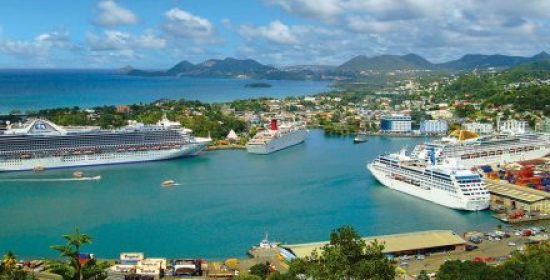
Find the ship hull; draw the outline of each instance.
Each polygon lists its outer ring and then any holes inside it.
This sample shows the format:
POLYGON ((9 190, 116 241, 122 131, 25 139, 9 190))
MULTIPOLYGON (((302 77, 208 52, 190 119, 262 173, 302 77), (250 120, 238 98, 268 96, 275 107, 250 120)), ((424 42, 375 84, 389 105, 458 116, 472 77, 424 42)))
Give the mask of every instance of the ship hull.
POLYGON ((385 186, 391 189, 399 191, 410 195, 425 200, 450 208, 459 210, 476 211, 487 209, 489 206, 489 200, 477 201, 473 201, 458 197, 454 197, 443 191, 434 188, 428 189, 423 189, 413 185, 405 183, 405 182, 393 179, 383 172, 375 168, 371 163, 366 166, 369 170, 378 181, 385 186))
POLYGON ((263 145, 254 145, 246 144, 247 152, 254 154, 260 154, 264 155, 272 153, 278 151, 303 143, 308 135, 308 131, 305 129, 300 129, 288 134, 281 138, 275 138, 263 145))
POLYGON ((124 164, 172 159, 197 155, 206 148, 206 144, 189 144, 177 149, 159 150, 133 151, 106 153, 102 153, 86 155, 78 155, 56 156, 46 157, 40 158, 9 160, 0 161, 0 172, 13 171, 24 171, 42 169, 53 169, 105 165, 124 164))

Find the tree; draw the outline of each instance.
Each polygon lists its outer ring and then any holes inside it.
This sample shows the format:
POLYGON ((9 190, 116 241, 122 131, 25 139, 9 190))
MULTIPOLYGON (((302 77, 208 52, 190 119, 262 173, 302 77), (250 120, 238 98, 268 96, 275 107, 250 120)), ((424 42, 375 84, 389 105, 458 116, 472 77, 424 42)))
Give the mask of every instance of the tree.
POLYGON ((333 280, 350 279, 395 279, 395 265, 383 255, 382 251, 384 246, 375 241, 371 244, 367 244, 351 226, 344 226, 332 232, 329 244, 322 247, 320 252, 315 251, 308 257, 304 260, 296 260, 291 263, 289 273, 294 276, 303 275, 311 279, 333 280))
POLYGON ((463 262, 459 260, 445 262, 440 268, 437 274, 437 280, 453 280, 457 279, 470 280, 495 280, 500 279, 496 273, 496 269, 488 265, 483 262, 479 262, 467 261, 463 262))
POLYGON ((270 265, 268 261, 266 264, 262 263, 253 265, 250 269, 250 273, 251 275, 255 275, 261 278, 262 279, 266 279, 270 271, 270 265))
POLYGON ((2 263, 0 267, 0 280, 31 280, 36 279, 35 276, 22 269, 17 267, 17 258, 15 254, 11 251, 7 251, 4 255, 2 259, 2 263))
POLYGON ((525 253, 516 252, 511 259, 505 262, 500 268, 499 275, 501 279, 509 280, 522 279, 550 279, 550 243, 547 243, 539 245, 529 246, 525 253))
POLYGON ((52 272, 62 276, 66 280, 98 280, 106 278, 105 272, 106 264, 98 265, 94 259, 88 261, 83 264, 80 261, 80 250, 82 246, 92 243, 92 238, 88 235, 80 232, 80 231, 77 227, 74 233, 67 234, 63 236, 68 242, 64 245, 54 245, 50 247, 59 252, 61 257, 66 259, 66 261, 52 261, 49 265, 49 270, 52 272))
POLYGON ((416 278, 416 280, 430 280, 430 278, 425 270, 421 270, 419 274, 416 278))
POLYGON ((263 279, 259 277, 259 276, 247 274, 248 275, 240 275, 233 278, 233 280, 261 280, 263 279))
POLYGON ((2 265, 5 270, 13 270, 15 269, 17 264, 17 260, 15 254, 11 251, 7 251, 6 254, 4 254, 2 262, 2 265))

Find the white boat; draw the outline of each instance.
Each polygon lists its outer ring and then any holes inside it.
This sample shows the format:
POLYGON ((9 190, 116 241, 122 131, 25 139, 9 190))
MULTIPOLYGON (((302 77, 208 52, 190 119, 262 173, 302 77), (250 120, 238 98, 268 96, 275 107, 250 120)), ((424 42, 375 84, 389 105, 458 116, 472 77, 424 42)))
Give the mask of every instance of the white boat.
POLYGON ((513 162, 536 159, 550 154, 550 136, 539 134, 507 135, 497 135, 485 137, 481 137, 472 132, 463 130, 458 130, 453 132, 447 137, 416 146, 412 151, 412 155, 429 162, 429 155, 434 155, 436 163, 441 163, 447 160, 452 159, 465 168, 471 168, 477 166, 491 164, 505 164, 513 162))
POLYGON ((197 155, 211 142, 211 138, 204 138, 194 137, 189 129, 182 128, 180 123, 170 121, 166 119, 161 120, 155 125, 146 125, 131 121, 127 126, 117 129, 101 129, 97 127, 62 127, 43 119, 35 119, 22 124, 10 125, 7 130, 0 134, 0 171, 42 170, 46 169, 98 165, 130 163, 163 160, 197 155), (158 150, 159 146, 164 148, 158 150))
POLYGON ((249 153, 256 154, 269 154, 304 142, 308 134, 308 131, 304 123, 298 122, 286 123, 279 126, 276 120, 272 120, 269 129, 266 129, 259 132, 246 144, 246 148, 249 153))
POLYGON ((173 180, 165 180, 167 181, 163 181, 161 184, 162 187, 171 187, 175 185, 177 183, 173 180))
POLYGON ((359 131, 354 138, 354 143, 362 143, 368 141, 367 134, 367 133, 363 131, 359 131))
POLYGON ((449 162, 439 165, 427 164, 421 159, 407 156, 404 149, 398 154, 381 155, 366 166, 378 181, 389 188, 453 209, 475 211, 483 210, 489 208, 489 193, 483 180, 480 175, 469 170, 456 166, 456 162, 449 162))

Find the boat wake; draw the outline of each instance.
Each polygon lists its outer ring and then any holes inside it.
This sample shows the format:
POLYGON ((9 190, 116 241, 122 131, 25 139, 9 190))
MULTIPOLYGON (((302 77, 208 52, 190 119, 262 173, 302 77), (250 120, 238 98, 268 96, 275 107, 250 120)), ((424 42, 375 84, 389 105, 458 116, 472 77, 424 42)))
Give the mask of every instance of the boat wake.
POLYGON ((0 179, 0 182, 53 182, 60 182, 81 181, 94 181, 101 180, 101 176, 91 176, 91 177, 69 178, 22 178, 4 179, 0 179))

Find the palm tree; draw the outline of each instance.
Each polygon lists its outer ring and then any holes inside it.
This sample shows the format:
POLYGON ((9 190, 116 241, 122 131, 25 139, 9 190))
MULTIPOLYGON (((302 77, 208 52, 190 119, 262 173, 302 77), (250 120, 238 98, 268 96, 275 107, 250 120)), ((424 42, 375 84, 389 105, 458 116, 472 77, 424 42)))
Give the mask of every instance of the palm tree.
POLYGON ((12 251, 7 251, 3 257, 2 263, 5 270, 10 271, 16 268, 17 261, 16 256, 12 251))
POLYGON ((74 280, 97 279, 104 271, 98 268, 97 270, 95 261, 84 264, 84 266, 80 263, 79 256, 81 247, 92 242, 92 238, 88 235, 80 232, 79 228, 75 228, 75 232, 63 236, 68 242, 64 245, 54 245, 50 247, 59 252, 61 257, 68 259, 68 262, 61 262, 57 261, 50 263, 49 267, 51 271, 60 275, 67 280, 74 280), (91 271, 96 271, 96 273, 86 273, 91 271))

